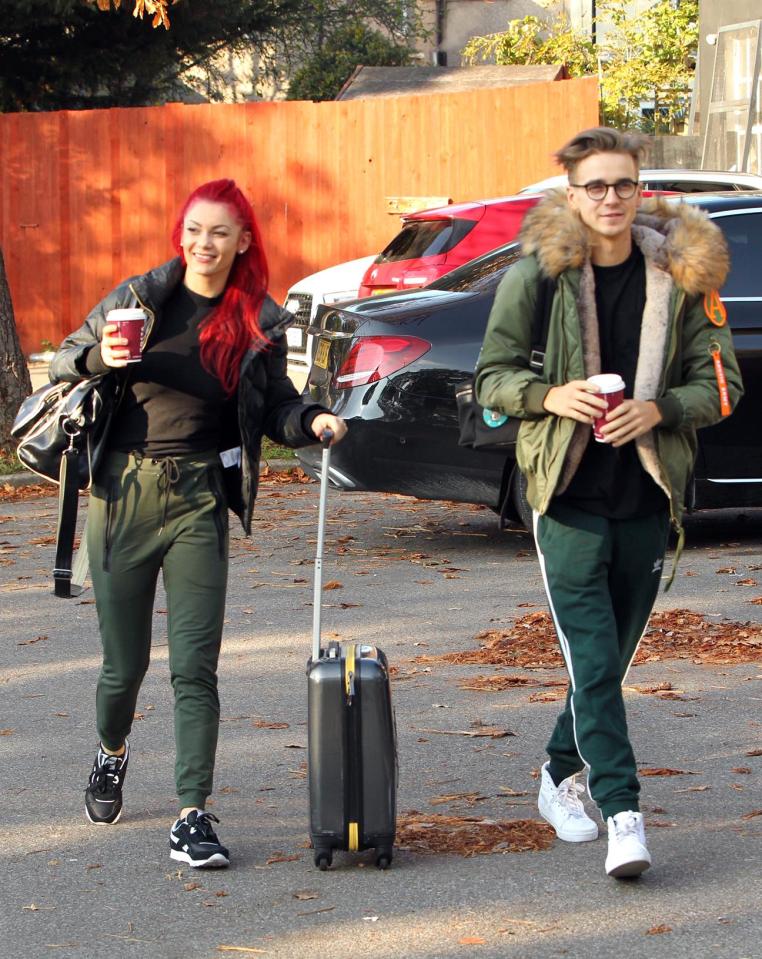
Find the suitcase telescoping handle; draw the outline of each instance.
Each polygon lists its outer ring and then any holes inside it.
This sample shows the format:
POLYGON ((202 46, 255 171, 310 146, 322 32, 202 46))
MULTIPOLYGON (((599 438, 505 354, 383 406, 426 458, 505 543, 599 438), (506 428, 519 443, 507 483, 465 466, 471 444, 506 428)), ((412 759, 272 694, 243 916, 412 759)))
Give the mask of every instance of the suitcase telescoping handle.
POLYGON ((324 540, 328 479, 330 459, 330 445, 334 433, 329 429, 325 429, 321 435, 322 453, 319 506, 317 542, 314 577, 313 620, 313 631, 312 662, 316 664, 320 656, 321 638, 322 573, 322 563, 324 540))

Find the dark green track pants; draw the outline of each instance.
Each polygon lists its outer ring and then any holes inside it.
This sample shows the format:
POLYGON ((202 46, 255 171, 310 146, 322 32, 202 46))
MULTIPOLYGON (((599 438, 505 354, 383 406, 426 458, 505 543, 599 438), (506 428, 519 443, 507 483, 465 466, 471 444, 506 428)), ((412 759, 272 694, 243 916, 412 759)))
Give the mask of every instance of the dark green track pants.
POLYGON ((623 810, 638 810, 639 785, 634 755, 629 739, 621 686, 645 629, 659 588, 669 526, 667 510, 641 519, 611 520, 556 503, 547 514, 535 517, 535 534, 549 605, 571 682, 565 707, 558 719, 547 748, 552 776, 557 782, 588 765, 590 792, 605 819, 623 810))
POLYGON ((87 526, 87 539, 103 652, 103 663, 97 686, 96 702, 98 734, 106 748, 117 750, 131 731, 139 689, 149 664, 153 607, 158 576, 162 569, 166 593, 170 675, 175 698, 176 786, 181 807, 202 806, 211 792, 219 721, 217 667, 222 631, 227 580, 228 523, 218 455, 209 453, 159 459, 117 453, 109 455, 91 492, 87 526))

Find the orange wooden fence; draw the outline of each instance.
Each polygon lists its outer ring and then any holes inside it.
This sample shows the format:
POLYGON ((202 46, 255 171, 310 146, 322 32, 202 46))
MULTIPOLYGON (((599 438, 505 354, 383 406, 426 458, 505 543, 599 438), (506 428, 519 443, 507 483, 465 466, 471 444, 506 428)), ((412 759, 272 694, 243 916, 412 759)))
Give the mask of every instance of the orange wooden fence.
POLYGON ((38 350, 44 339, 57 343, 117 281, 167 260, 172 254, 167 235, 186 193, 203 181, 223 176, 234 177, 253 201, 263 233, 271 269, 271 292, 279 301, 293 281, 323 267, 380 250, 398 229, 398 219, 386 213, 387 196, 448 196, 457 201, 511 194, 525 184, 556 172, 550 153, 576 132, 597 122, 598 98, 596 79, 581 79, 501 89, 352 101, 185 105, 78 112, 0 114, 0 234, 19 331, 26 353, 38 350))

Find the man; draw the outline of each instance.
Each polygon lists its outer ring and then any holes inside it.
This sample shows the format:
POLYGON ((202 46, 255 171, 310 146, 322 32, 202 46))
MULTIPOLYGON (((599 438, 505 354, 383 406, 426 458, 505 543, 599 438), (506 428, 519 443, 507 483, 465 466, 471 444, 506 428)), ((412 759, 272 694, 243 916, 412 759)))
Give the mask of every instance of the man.
POLYGON ((707 308, 726 278, 730 261, 721 231, 696 207, 652 199, 642 208, 638 175, 646 141, 638 135, 599 127, 578 134, 555 155, 568 172, 569 188, 549 195, 526 218, 521 237, 524 257, 503 279, 497 293, 477 368, 476 387, 479 404, 523 419, 517 440, 517 462, 527 479, 527 498, 534 511, 537 549, 551 612, 570 678, 567 700, 547 747, 549 761, 542 766, 538 809, 563 841, 579 842, 597 839, 598 828, 582 806, 576 775, 587 766, 589 791, 608 827, 607 874, 617 877, 638 875, 651 864, 638 802, 639 786, 634 755, 629 741, 621 685, 647 623, 658 590, 670 522, 679 535, 676 562, 682 547, 681 518, 696 451, 696 429, 718 421, 742 395, 741 380, 723 311, 707 308), (542 373, 530 369, 532 320, 540 282, 555 285, 542 373), (606 414, 602 442, 591 442, 591 424, 608 406, 588 377, 601 373, 619 374, 625 381, 625 400, 606 414), (718 351, 727 378, 727 388, 711 354, 718 351))

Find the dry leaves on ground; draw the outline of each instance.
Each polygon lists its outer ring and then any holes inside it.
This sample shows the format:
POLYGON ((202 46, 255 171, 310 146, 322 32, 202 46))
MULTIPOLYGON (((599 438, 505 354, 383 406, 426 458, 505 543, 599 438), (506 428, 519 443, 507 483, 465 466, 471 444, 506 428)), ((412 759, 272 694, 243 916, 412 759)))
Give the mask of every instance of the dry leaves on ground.
POLYGON ((645 931, 645 935, 658 935, 667 933, 672 931, 672 927, 665 924, 660 924, 652 927, 645 931))
POLYGON ((275 486, 297 484, 310 484, 314 482, 300 467, 295 467, 284 470, 278 470, 272 469, 269 465, 265 465, 259 474, 260 484, 263 486, 275 486))
POLYGON ((484 692, 495 692, 517 687, 562 687, 566 688, 567 680, 550 680, 544 682, 534 678, 514 675, 480 676, 470 678, 458 683, 459 688, 484 692))
POLYGON ((663 777, 686 775, 697 775, 693 772, 664 767, 642 767, 637 770, 640 777, 650 777, 665 776, 663 777))
POLYGON ((0 501, 5 502, 14 502, 35 499, 58 494, 58 488, 51 484, 30 485, 15 487, 8 483, 5 483, 0 486, 0 501))
POLYGON ((469 857, 475 855, 546 850, 553 844, 555 834, 551 826, 537 820, 494 820, 478 817, 464 817, 428 814, 412 811, 399 816, 395 843, 400 848, 423 854, 448 853, 469 857))
MULTIPOLYGON (((675 609, 653 614, 635 659, 635 664, 672 659, 689 659, 695 663, 730 664, 762 661, 762 624, 724 620, 711 622, 703 614, 685 609, 675 609)), ((564 666, 551 618, 547 612, 535 611, 518 618, 510 628, 492 629, 481 632, 475 637, 481 648, 448 653, 440 656, 421 656, 414 659, 416 663, 446 662, 461 665, 473 664, 538 669, 558 668, 564 666)), ((521 684, 507 677, 495 677, 481 686, 488 692, 492 682, 495 690, 521 684)), ((667 689, 663 698, 677 698, 667 695, 667 689)), ((463 688, 478 688, 470 685, 463 688)))

